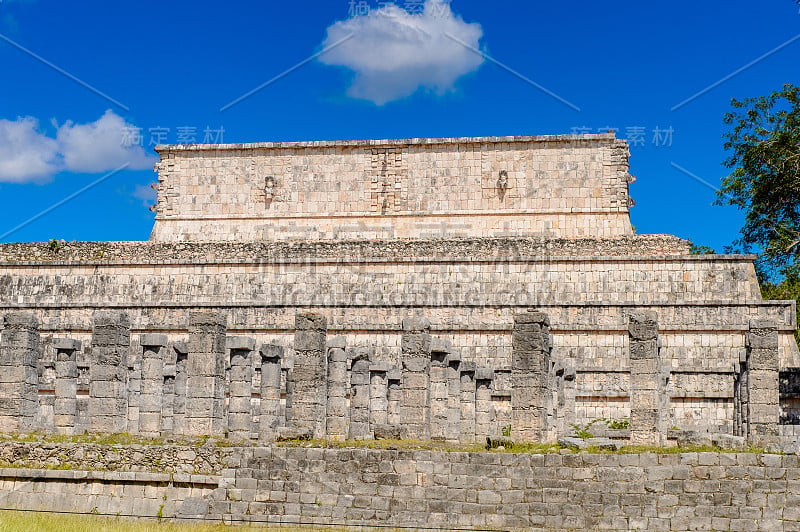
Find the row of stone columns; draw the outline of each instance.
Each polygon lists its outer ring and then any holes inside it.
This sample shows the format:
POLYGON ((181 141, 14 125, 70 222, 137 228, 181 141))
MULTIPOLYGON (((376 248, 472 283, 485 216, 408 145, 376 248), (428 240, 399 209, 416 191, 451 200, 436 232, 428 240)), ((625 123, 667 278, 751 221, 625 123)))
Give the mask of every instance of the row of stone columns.
MULTIPOLYGON (((54 337, 55 372, 52 430, 64 434, 87 431, 105 433, 128 431, 150 437, 163 435, 214 436, 246 441, 254 436, 267 441, 288 434, 340 440, 373 438, 376 433, 414 439, 473 441, 498 429, 492 403, 494 372, 467 362, 445 341, 431 337, 429 321, 420 317, 403 319, 400 368, 375 360, 373 348, 347 348, 344 337, 328 339, 326 317, 311 313, 297 314, 294 368, 283 367, 283 348, 274 344, 257 347, 253 338, 226 336, 225 316, 214 312, 191 313, 188 342, 170 342, 164 334, 140 334, 141 359, 129 373, 130 325, 124 312, 96 311, 90 347, 89 391, 85 421, 79 415, 77 354, 82 348, 80 341, 54 337), (254 366, 260 362, 261 379, 260 401, 253 401, 254 366), (282 375, 286 374, 286 416, 281 405, 282 375)), ((574 394, 564 390, 565 382, 574 382, 574 372, 551 360, 552 341, 547 314, 532 311, 516 315, 512 335, 511 436, 520 441, 546 441, 568 418, 559 409, 574 409, 574 394)), ((630 442, 637 445, 665 445, 669 412, 667 386, 671 367, 661 357, 657 316, 653 313, 631 313, 628 326, 630 377, 630 442)), ((778 436, 778 331, 774 322, 751 321, 735 387, 735 431, 753 440, 765 441, 778 436)), ((23 432, 43 429, 37 425, 39 336, 35 315, 27 313, 6 314, 0 341, 0 432, 23 432)))
POLYGON ((229 437, 243 440, 250 439, 254 431, 253 418, 259 416, 259 438, 274 440, 281 424, 281 366, 283 347, 266 344, 257 351, 251 338, 225 336, 225 317, 217 313, 195 313, 190 316, 188 344, 176 341, 170 348, 165 334, 140 334, 141 360, 130 372, 128 357, 131 348, 130 325, 126 313, 114 311, 97 311, 94 316, 91 344, 86 423, 81 423, 79 417, 77 353, 82 349, 81 341, 65 338, 54 338, 52 343, 55 354, 55 371, 52 427, 36 426, 35 421, 39 407, 37 366, 41 347, 37 321, 31 313, 12 313, 5 316, 0 342, 0 432, 28 432, 34 430, 48 430, 67 435, 84 432, 107 433, 129 432, 149 437, 172 435, 229 437), (254 412, 252 406, 252 353, 261 354, 261 412, 254 412))
POLYGON ((347 348, 344 338, 338 337, 326 341, 327 324, 324 317, 314 314, 301 314, 297 316, 295 341, 296 359, 287 387, 291 385, 292 414, 281 433, 287 437, 322 437, 337 440, 382 437, 401 437, 407 439, 433 439, 453 441, 472 441, 486 437, 496 424, 492 406, 492 382, 494 375, 491 370, 475 368, 473 363, 462 362, 459 354, 445 341, 431 337, 429 321, 422 317, 403 319, 400 368, 394 368, 385 362, 375 361, 374 349, 361 347, 347 348), (320 390, 325 391, 325 401, 320 401, 320 390))

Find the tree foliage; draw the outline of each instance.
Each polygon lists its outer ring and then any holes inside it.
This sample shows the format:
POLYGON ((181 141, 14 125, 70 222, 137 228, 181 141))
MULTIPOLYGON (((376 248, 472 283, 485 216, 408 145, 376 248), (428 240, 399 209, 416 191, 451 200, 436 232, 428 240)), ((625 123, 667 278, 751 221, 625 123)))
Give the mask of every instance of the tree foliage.
POLYGON ((735 242, 736 249, 743 251, 758 250, 760 257, 757 263, 761 280, 772 281, 784 277, 792 271, 800 253, 800 87, 787 84, 779 91, 767 96, 731 101, 733 110, 724 116, 724 123, 731 128, 725 135, 725 149, 732 153, 724 164, 733 171, 723 180, 721 189, 718 193, 717 203, 734 205, 746 211, 740 239, 735 242))

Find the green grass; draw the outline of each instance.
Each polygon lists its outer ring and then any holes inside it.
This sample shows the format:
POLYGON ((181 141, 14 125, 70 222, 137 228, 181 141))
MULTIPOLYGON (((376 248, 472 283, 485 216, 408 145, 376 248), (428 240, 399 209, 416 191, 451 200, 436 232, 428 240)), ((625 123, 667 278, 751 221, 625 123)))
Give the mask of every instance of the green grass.
MULTIPOLYGON (((395 450, 425 450, 447 452, 481 452, 504 453, 545 454, 558 453, 567 448, 561 446, 555 443, 515 443, 511 448, 487 450, 484 444, 461 444, 431 441, 395 440, 353 440, 341 441, 319 440, 285 440, 275 445, 287 447, 328 448, 357 448, 395 450)), ((585 452, 595 454, 638 454, 642 453, 665 454, 675 454, 697 452, 745 453, 767 454, 763 448, 751 447, 740 450, 727 449, 711 446, 658 447, 636 446, 625 446, 617 450, 608 450, 591 447, 578 452, 585 452)))
POLYGON ((274 445, 285 447, 335 448, 339 449, 354 448, 389 450, 426 450, 448 452, 480 452, 486 450, 484 444, 463 444, 435 441, 403 440, 354 440, 338 441, 313 439, 311 440, 286 440, 278 442, 274 445))
MULTIPOLYGON (((286 447, 341 448, 357 448, 391 450, 425 450, 445 452, 489 452, 538 454, 557 453, 566 448, 557 444, 527 443, 516 443, 510 448, 487 450, 483 442, 465 444, 437 441, 401 440, 352 440, 338 441, 314 439, 316 440, 284 440, 273 444, 286 447)), ((194 438, 155 438, 151 439, 134 436, 126 433, 118 434, 86 434, 70 436, 34 433, 34 434, 13 434, 0 436, 0 441, 89 444, 118 446, 135 445, 200 447, 206 445, 220 447, 239 446, 244 444, 223 439, 206 437, 194 438)), ((582 452, 602 454, 634 454, 638 453, 675 454, 690 452, 767 453, 763 448, 749 447, 741 450, 723 449, 714 446, 652 447, 625 446, 618 450, 603 450, 590 447, 582 452)), ((0 463, 0 467, 33 467, 35 466, 0 463)), ((258 445, 257 441, 243 446, 258 445)))
POLYGON ((0 511, 0 532, 32 532, 47 531, 70 532, 240 532, 270 531, 291 532, 325 531, 330 532, 344 532, 348 529, 328 527, 299 527, 265 526, 261 527, 236 525, 232 526, 218 524, 194 522, 190 523, 175 523, 167 521, 139 520, 83 515, 76 515, 30 512, 0 511))

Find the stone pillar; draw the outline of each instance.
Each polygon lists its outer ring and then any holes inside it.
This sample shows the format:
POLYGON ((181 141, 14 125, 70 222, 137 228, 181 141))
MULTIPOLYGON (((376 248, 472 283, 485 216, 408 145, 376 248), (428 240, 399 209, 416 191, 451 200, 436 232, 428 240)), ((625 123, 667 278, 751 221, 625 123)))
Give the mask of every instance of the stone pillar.
POLYGON ((436 440, 442 440, 446 439, 448 420, 447 362, 449 352, 452 348, 449 341, 437 338, 433 338, 431 342, 431 362, 429 372, 430 438, 436 440))
POLYGON ((371 364, 369 369, 370 373, 370 424, 373 428, 379 425, 388 425, 388 373, 390 370, 389 364, 382 362, 371 364))
POLYGON ((236 336, 226 338, 226 347, 230 352, 230 382, 228 404, 227 429, 229 438, 235 441, 249 441, 253 432, 252 393, 252 375, 253 371, 251 354, 255 349, 255 342, 254 338, 236 336))
POLYGON ((122 433, 127 431, 128 409, 127 393, 128 353, 130 349, 130 322, 126 313, 119 311, 95 311, 93 320, 92 343, 89 390, 88 419, 90 432, 103 433, 122 433))
POLYGON ((563 383, 559 394, 558 404, 559 410, 559 434, 565 434, 576 422, 576 397, 577 393, 576 384, 576 371, 570 360, 570 364, 566 365, 562 368, 563 373, 559 376, 563 383))
POLYGON ((747 368, 748 350, 746 347, 740 349, 738 360, 733 364, 734 374, 734 416, 733 431, 734 435, 739 436, 747 437, 749 430, 747 420, 747 414, 749 410, 749 403, 747 378, 748 374, 747 368))
POLYGON ((34 420, 34 425, 38 431, 49 432, 54 432, 54 410, 55 396, 54 392, 56 376, 55 375, 55 362, 56 356, 55 349, 50 349, 43 345, 37 365, 38 381, 38 410, 34 420))
POLYGON ((400 369, 396 368, 390 370, 387 374, 387 425, 399 428, 401 424, 401 418, 402 374, 400 369))
POLYGON ((142 353, 141 346, 136 344, 136 339, 132 339, 130 347, 127 352, 126 372, 127 376, 127 417, 126 432, 133 434, 139 434, 140 409, 140 404, 142 381, 142 353))
POLYGON ((751 320, 746 338, 747 356, 747 380, 749 404, 747 417, 748 425, 748 440, 755 444, 760 445, 777 441, 779 434, 780 407, 779 402, 779 345, 777 324, 770 320, 751 320))
POLYGON ((632 445, 649 446, 660 446, 665 443, 666 435, 665 421, 666 417, 666 409, 663 403, 666 393, 663 382, 658 333, 657 314, 650 312, 635 312, 629 316, 630 398, 630 440, 632 445))
POLYGON ((475 435, 477 440, 481 441, 485 440, 487 436, 496 436, 500 434, 499 431, 493 430, 494 419, 492 401, 491 403, 492 389, 492 382, 494 378, 494 371, 489 368, 477 368, 475 374, 475 435))
POLYGON ((175 371, 174 392, 173 415, 173 433, 180 435, 187 434, 186 423, 186 410, 188 370, 188 347, 185 342, 181 341, 173 342, 173 350, 175 353, 175 371))
POLYGON ((448 419, 446 435, 447 440, 453 442, 458 442, 461 438, 461 375, 460 371, 461 361, 460 351, 454 349, 448 354, 446 371, 448 399, 447 405, 448 411, 448 419))
POLYGON ((326 347, 327 321, 324 316, 312 313, 297 313, 295 323, 295 359, 292 374, 293 383, 292 398, 292 424, 295 429, 316 439, 324 439, 326 432, 327 370, 326 347))
POLYGON ((357 440, 372 439, 372 434, 370 427, 370 361, 373 355, 373 350, 368 348, 356 348, 352 350, 350 380, 351 387, 350 400, 350 415, 349 438, 357 440))
POLYGON ((292 425, 292 398, 294 394, 294 387, 293 372, 291 367, 282 368, 283 378, 283 382, 285 382, 285 397, 283 409, 283 417, 285 421, 284 426, 292 425))
POLYGON ((0 432, 9 433, 27 433, 34 430, 35 419, 38 412, 38 361, 40 354, 40 338, 37 318, 33 313, 16 312, 5 315, 4 328, 0 337, 0 432))
POLYGON ((475 422, 476 383, 475 378, 476 368, 474 363, 470 362, 462 362, 460 366, 460 388, 461 392, 460 405, 461 403, 460 423, 461 441, 466 443, 476 441, 475 422))
POLYGON ((429 399, 431 347, 430 324, 426 318, 405 318, 402 323, 401 358, 403 377, 401 403, 401 415, 405 437, 411 439, 428 440, 430 436, 430 417, 429 399))
POLYGON ((56 370, 54 412, 54 429, 57 434, 68 435, 74 435, 77 413, 77 379, 78 375, 77 364, 77 353, 81 348, 81 342, 76 340, 63 338, 53 338, 53 344, 56 354, 55 368, 56 370))
POLYGON ((280 414, 281 402, 280 392, 281 386, 281 364, 284 354, 284 348, 278 345, 264 344, 261 348, 261 396, 259 422, 259 439, 263 441, 274 441, 277 437, 281 418, 280 414))
POLYGON ((162 433, 162 411, 164 399, 164 359, 167 343, 167 336, 163 334, 142 334, 139 339, 142 350, 141 375, 141 384, 139 402, 139 434, 146 437, 159 437, 162 433))
POLYGON ((540 442, 545 440, 547 432, 546 421, 549 389, 550 355, 552 345, 549 330, 549 318, 545 313, 530 311, 515 316, 512 337, 512 411, 511 434, 515 441, 540 442))
POLYGON ((345 350, 346 342, 344 337, 335 337, 328 342, 327 358, 328 362, 327 370, 327 417, 326 424, 327 436, 334 441, 343 441, 347 438, 349 429, 348 424, 349 419, 347 401, 347 354, 345 350))
POLYGON ((176 398, 175 389, 177 357, 176 352, 173 345, 162 350, 163 358, 163 377, 161 413, 161 431, 162 435, 171 435, 175 434, 175 402, 176 398))
POLYGON ((225 428, 224 416, 226 354, 226 317, 218 312, 191 312, 189 319, 189 333, 187 371, 187 388, 185 410, 185 435, 223 437, 225 428))
POLYGON ((76 355, 76 361, 78 377, 77 378, 77 390, 76 419, 74 433, 79 434, 89 431, 89 417, 88 413, 89 407, 89 392, 91 359, 91 353, 78 352, 76 355))

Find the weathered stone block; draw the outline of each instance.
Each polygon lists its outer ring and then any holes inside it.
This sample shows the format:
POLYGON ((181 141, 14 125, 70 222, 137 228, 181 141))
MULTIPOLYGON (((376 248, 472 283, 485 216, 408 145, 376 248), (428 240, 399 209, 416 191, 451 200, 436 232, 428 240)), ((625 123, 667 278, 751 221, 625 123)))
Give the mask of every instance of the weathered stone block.
POLYGON ((149 333, 147 334, 141 334, 139 342, 141 346, 154 347, 162 347, 167 345, 168 339, 166 335, 162 334, 155 334, 149 333))

